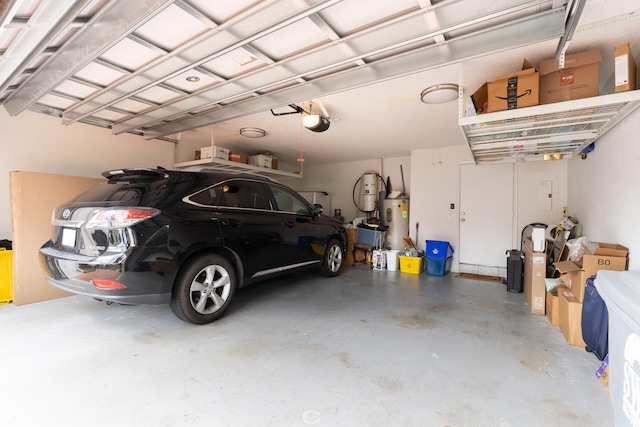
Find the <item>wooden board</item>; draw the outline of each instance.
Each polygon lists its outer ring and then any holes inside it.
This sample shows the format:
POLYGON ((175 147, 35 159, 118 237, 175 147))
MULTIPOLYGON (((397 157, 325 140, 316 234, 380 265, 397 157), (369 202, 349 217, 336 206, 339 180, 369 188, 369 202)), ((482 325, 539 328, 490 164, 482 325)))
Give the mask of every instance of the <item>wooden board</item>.
POLYGON ((480 280, 484 281, 497 282, 502 283, 504 280, 504 278, 499 276, 482 275, 478 274, 468 273, 459 273, 455 276, 457 277, 475 280, 480 280))
POLYGON ((11 208, 13 244, 13 303, 19 305, 63 297, 69 294, 54 287, 46 282, 40 263, 38 250, 50 237, 52 231, 51 216, 53 209, 99 183, 105 180, 101 179, 59 175, 31 172, 14 171, 10 173, 11 208))

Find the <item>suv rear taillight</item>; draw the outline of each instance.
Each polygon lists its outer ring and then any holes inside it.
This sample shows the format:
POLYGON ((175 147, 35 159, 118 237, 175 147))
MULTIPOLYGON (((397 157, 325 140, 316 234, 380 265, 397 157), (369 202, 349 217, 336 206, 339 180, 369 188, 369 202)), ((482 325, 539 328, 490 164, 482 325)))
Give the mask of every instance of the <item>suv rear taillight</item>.
POLYGON ((110 208, 99 210, 93 213, 84 226, 88 229, 117 229, 129 227, 146 219, 152 218, 160 213, 159 210, 151 208, 110 208))
POLYGON ((91 282, 96 288, 108 290, 119 289, 126 289, 127 287, 126 285, 119 282, 110 280, 92 279, 91 282))

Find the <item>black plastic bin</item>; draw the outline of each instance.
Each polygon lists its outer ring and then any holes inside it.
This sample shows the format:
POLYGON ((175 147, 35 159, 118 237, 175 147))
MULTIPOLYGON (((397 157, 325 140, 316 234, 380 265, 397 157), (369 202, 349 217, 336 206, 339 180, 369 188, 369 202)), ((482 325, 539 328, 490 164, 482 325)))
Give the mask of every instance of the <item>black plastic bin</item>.
POLYGON ((507 251, 507 277, 506 282, 508 292, 521 293, 523 289, 523 252, 515 249, 507 251))

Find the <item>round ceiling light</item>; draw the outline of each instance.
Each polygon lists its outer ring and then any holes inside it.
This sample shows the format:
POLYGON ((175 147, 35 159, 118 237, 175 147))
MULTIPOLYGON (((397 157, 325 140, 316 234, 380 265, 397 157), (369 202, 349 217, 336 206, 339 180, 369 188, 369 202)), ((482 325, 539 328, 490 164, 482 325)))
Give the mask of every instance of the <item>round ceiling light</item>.
POLYGON ((428 104, 438 104, 452 101, 458 98, 459 94, 459 87, 457 84, 449 83, 439 84, 431 86, 422 91, 420 97, 422 102, 428 104))
POLYGON ((194 75, 190 75, 185 78, 186 81, 192 83, 196 83, 200 81, 200 77, 194 75))
POLYGON ((249 127, 245 127, 240 129, 239 133, 243 136, 251 138, 257 138, 264 137, 266 134, 265 130, 258 128, 249 127))

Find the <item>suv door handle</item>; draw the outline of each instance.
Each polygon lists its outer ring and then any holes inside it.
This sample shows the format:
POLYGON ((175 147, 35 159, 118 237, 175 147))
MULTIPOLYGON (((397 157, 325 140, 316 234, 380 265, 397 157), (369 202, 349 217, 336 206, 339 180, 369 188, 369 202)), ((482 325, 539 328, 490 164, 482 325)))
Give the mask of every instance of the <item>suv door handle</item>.
POLYGON ((285 221, 284 224, 286 227, 291 228, 295 227, 295 223, 292 221, 285 221))
POLYGON ((230 226, 234 228, 238 228, 242 225, 241 221, 240 221, 236 219, 228 219, 222 221, 222 225, 226 226, 230 226))

